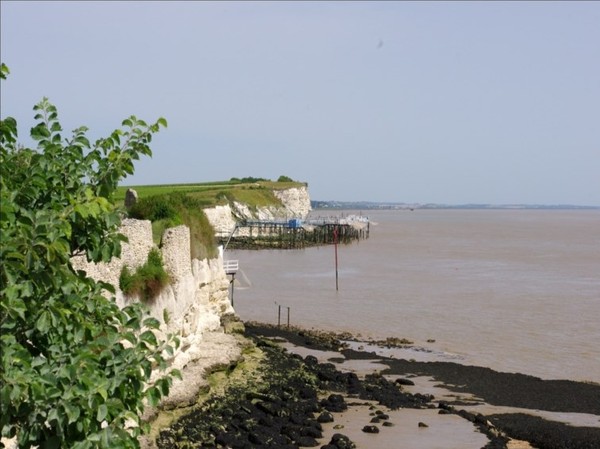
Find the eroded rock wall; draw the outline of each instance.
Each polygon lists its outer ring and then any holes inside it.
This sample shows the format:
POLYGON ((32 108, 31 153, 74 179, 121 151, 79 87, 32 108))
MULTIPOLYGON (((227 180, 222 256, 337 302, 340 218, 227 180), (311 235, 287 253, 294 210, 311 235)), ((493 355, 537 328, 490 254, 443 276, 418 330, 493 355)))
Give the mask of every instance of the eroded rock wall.
MULTIPOLYGON (((160 330, 165 333, 176 333, 182 342, 172 362, 173 367, 182 368, 199 356, 198 349, 205 333, 221 331, 221 316, 235 313, 229 299, 229 281, 223 268, 223 261, 221 257, 209 260, 199 260, 190 258, 190 231, 185 225, 165 230, 161 251, 166 270, 169 274, 171 281, 157 297, 147 302, 150 314, 163 323, 160 330)), ((145 262, 151 249, 155 247, 152 237, 151 221, 125 219, 119 232, 128 237, 129 242, 123 244, 121 258, 115 258, 109 263, 92 264, 79 257, 73 259, 74 267, 85 271, 92 278, 110 283, 115 286, 117 304, 122 307, 139 298, 126 297, 119 288, 119 276, 124 265, 134 270, 145 262)))
POLYGON ((282 190, 275 190, 274 195, 284 204, 285 208, 289 213, 286 215, 292 218, 306 218, 311 210, 311 206, 310 199, 307 187, 302 187, 300 188, 294 188, 282 190))

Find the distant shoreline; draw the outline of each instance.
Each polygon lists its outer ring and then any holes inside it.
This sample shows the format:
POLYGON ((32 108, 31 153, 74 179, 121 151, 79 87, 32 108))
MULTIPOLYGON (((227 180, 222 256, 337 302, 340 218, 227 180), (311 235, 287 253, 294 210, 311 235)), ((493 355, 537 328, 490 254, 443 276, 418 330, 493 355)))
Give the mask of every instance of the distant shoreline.
POLYGON ((363 201, 355 202, 314 200, 310 202, 313 209, 322 210, 410 210, 424 209, 429 210, 435 209, 482 210, 600 210, 600 206, 577 205, 563 204, 552 205, 522 204, 459 204, 455 205, 427 203, 428 204, 413 203, 415 204, 405 203, 373 202, 363 201))

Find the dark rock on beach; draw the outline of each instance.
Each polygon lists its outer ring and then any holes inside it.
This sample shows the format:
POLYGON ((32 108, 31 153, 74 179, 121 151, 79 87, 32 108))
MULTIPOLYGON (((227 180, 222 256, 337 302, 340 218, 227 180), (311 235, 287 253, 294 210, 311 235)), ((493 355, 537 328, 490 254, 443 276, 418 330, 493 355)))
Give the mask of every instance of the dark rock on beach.
MULTIPOLYGON (((566 380, 544 380, 531 376, 518 373, 503 373, 482 367, 462 365, 450 362, 420 362, 388 358, 361 351, 356 351, 343 347, 331 334, 327 334, 327 350, 338 347, 346 359, 362 360, 375 358, 389 367, 380 372, 385 375, 411 376, 418 375, 435 377, 445 388, 461 393, 470 393, 493 405, 517 407, 536 410, 544 410, 558 412, 600 414, 600 385, 596 384, 566 380)), ((513 437, 528 441, 536 435, 537 444, 531 443, 540 448, 575 448, 600 447, 600 429, 569 426, 561 423, 519 414, 508 420, 511 415, 498 415, 492 420, 497 429, 491 429, 485 424, 475 423, 492 441, 486 447, 505 447, 506 438, 498 435, 505 431, 513 437), (542 442, 542 434, 555 435, 554 443, 542 442), (526 434, 522 427, 528 429, 526 434)), ((439 413, 458 413, 453 406, 447 409, 441 408, 439 413)), ((433 399, 426 396, 420 396, 424 403, 433 399)), ((281 336, 287 339, 293 330, 281 336)), ((313 347, 318 347, 318 339, 313 342, 313 347)), ((462 402, 456 401, 455 405, 460 406, 462 402)), ((344 340, 353 340, 345 335, 344 340)))
MULTIPOLYGON (((320 401, 317 393, 330 385, 336 385, 339 391, 348 384, 346 377, 337 375, 328 364, 319 364, 310 359, 306 361, 269 345, 261 345, 265 358, 259 369, 257 380, 242 386, 231 386, 224 395, 211 397, 202 406, 183 417, 166 429, 162 430, 157 440, 158 448, 214 448, 218 447, 241 448, 287 448, 316 447, 320 445, 319 441, 323 436, 321 422, 330 422, 334 419, 331 412, 339 412, 348 409, 344 396, 338 393, 332 393, 320 401)), ((338 449, 354 447, 349 439, 338 437, 329 444, 338 449)))
POLYGON ((327 399, 323 399, 320 403, 322 407, 331 412, 342 412, 348 408, 346 403, 344 397, 338 394, 331 394, 327 399))
POLYGON ((334 418, 332 414, 326 411, 324 412, 323 412, 318 416, 317 421, 320 423, 327 423, 334 422, 334 418))
POLYGON ((551 449, 561 449, 565 448, 576 449, 596 449, 600 447, 600 428, 580 427, 574 427, 562 423, 549 421, 527 414, 520 413, 518 414, 510 414, 492 415, 487 417, 496 427, 501 428, 512 438, 528 441, 536 448, 551 449))
POLYGON ((377 426, 373 425, 367 425, 363 427, 362 431, 366 433, 369 433, 374 434, 379 433, 379 429, 377 426))
MULTIPOLYGON (((599 447, 600 429, 569 426, 524 414, 482 415, 460 410, 461 402, 433 404, 434 396, 404 392, 401 383, 389 381, 384 375, 391 374, 401 376, 424 375, 433 377, 447 388, 457 392, 471 393, 491 404, 552 411, 600 414, 600 385, 560 380, 550 381, 515 373, 500 373, 490 369, 445 362, 420 362, 392 359, 345 348, 335 334, 246 323, 246 336, 254 340, 265 355, 255 380, 241 386, 231 386, 224 395, 214 396, 161 432, 156 442, 159 448, 280 448, 321 447, 327 449, 351 449, 357 447, 347 437, 336 433, 327 444, 322 441, 322 423, 335 421, 335 414, 346 410, 352 403, 349 398, 372 401, 390 409, 439 407, 440 413, 456 414, 471 422, 490 439, 485 449, 506 449, 507 436, 528 441, 538 449, 590 449, 599 447), (304 357, 289 354, 271 342, 263 340, 263 336, 287 340, 295 344, 321 350, 338 351, 347 359, 377 359, 385 368, 379 373, 359 378, 356 374, 339 372, 333 363, 321 363, 313 356, 304 357)), ((390 426, 388 415, 377 410, 373 415, 382 426, 390 426)), ((379 432, 379 427, 372 422, 362 429, 366 432, 379 432)), ((345 341, 352 339, 344 334, 345 341)))
POLYGON ((332 437, 328 445, 323 446, 321 449, 355 449, 356 445, 346 436, 342 434, 336 433, 332 437))
MULTIPOLYGON (((560 412, 587 413, 600 415, 600 385, 566 380, 543 380, 532 376, 516 373, 502 373, 484 367, 470 366, 447 362, 419 362, 382 358, 382 362, 390 367, 381 373, 385 374, 397 374, 402 375, 408 372, 423 375, 431 376, 443 383, 445 387, 454 391, 470 393, 480 398, 485 402, 494 405, 526 408, 560 412)), ((347 357, 352 358, 353 354, 347 350, 342 351, 347 357)))

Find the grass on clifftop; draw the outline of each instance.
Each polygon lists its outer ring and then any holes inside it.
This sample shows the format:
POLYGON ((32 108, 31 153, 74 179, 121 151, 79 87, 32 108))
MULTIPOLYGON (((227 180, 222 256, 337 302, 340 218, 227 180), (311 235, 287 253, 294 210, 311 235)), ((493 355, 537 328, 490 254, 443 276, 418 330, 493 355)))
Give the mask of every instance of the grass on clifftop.
POLYGON ((139 199, 178 192, 192 196, 204 207, 210 207, 227 204, 232 201, 236 201, 244 203, 251 207, 261 207, 271 205, 281 205, 279 201, 273 194, 273 190, 283 190, 293 188, 306 187, 305 183, 292 181, 278 182, 263 180, 252 182, 242 182, 235 178, 228 181, 223 181, 187 184, 152 185, 134 186, 118 186, 115 196, 116 202, 124 202, 126 191, 130 188, 136 191, 139 199))

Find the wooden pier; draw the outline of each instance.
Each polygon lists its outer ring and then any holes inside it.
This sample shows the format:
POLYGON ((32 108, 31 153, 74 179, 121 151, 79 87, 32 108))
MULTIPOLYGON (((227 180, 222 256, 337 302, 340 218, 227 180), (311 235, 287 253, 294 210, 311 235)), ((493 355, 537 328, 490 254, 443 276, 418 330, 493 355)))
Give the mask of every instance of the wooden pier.
POLYGON ((361 217, 351 219, 343 218, 329 218, 305 220, 294 219, 288 220, 248 220, 238 223, 229 237, 220 239, 220 243, 228 249, 300 249, 308 247, 333 244, 335 243, 346 244, 369 237, 370 225, 368 219, 361 217))

